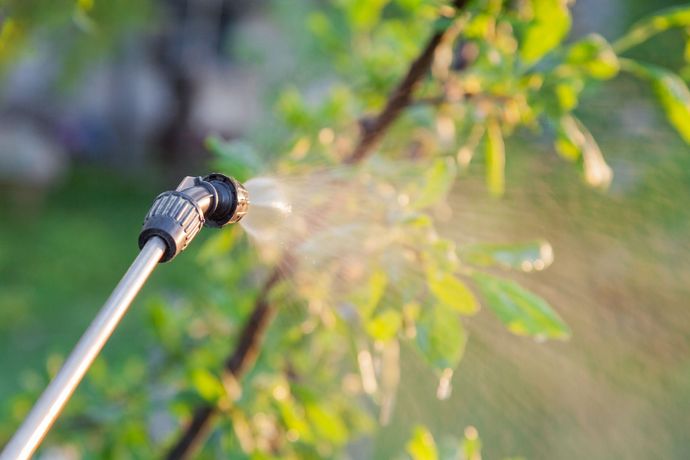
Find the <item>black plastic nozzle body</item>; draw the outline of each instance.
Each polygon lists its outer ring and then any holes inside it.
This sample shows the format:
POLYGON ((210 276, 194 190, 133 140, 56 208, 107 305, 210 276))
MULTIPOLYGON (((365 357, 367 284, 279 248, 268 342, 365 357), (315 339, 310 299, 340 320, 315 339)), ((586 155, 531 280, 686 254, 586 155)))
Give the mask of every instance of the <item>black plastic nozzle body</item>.
POLYGON ((166 250, 160 262, 167 262, 184 250, 204 225, 218 228, 238 221, 246 214, 249 202, 247 192, 239 182, 218 172, 205 177, 186 177, 175 190, 162 193, 155 200, 145 218, 143 227, 139 236, 139 247, 142 248, 151 237, 159 237, 165 242, 166 250))

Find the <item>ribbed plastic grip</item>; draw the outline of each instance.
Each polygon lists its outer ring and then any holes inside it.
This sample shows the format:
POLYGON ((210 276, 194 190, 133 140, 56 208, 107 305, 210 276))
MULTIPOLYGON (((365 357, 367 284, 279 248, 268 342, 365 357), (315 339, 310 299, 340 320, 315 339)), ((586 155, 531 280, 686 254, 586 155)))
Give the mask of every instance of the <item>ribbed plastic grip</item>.
POLYGON ((161 262, 169 261, 185 248, 201 229, 204 223, 204 215, 201 209, 190 197, 179 191, 167 191, 158 196, 145 218, 143 228, 139 237, 139 245, 142 249, 149 237, 158 236, 164 240, 167 248, 161 262))

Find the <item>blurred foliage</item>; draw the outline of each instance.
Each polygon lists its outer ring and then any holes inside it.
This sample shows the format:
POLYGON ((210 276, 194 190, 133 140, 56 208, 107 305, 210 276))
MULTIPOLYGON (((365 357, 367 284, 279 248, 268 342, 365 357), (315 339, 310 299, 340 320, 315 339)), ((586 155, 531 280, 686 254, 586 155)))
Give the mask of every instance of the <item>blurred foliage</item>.
MULTIPOLYGON (((448 398, 453 372, 461 362, 468 337, 464 322, 484 305, 513 333, 539 340, 568 338, 571 330, 545 300, 509 279, 507 270, 530 272, 546 269, 554 256, 544 241, 510 244, 483 243, 459 247, 438 233, 434 217, 458 178, 472 162, 483 164, 488 192, 498 198, 506 192, 505 169, 511 158, 504 141, 520 129, 548 132, 559 155, 577 165, 587 185, 605 190, 613 175, 596 140, 575 114, 583 91, 626 72, 650 82, 671 124, 690 143, 690 96, 683 80, 675 72, 621 56, 633 47, 671 28, 689 26, 690 6, 664 11, 638 24, 613 45, 597 34, 567 42, 572 20, 568 3, 560 0, 476 1, 460 12, 440 0, 335 0, 310 7, 305 22, 331 71, 321 76, 328 83, 318 98, 310 97, 308 87, 292 86, 277 94, 275 106, 281 125, 257 142, 228 143, 214 138, 207 140, 220 170, 246 179, 262 164, 258 151, 287 152, 270 158, 280 175, 307 175, 340 165, 358 137, 358 116, 378 111, 432 31, 446 31, 434 59, 431 76, 424 81, 412 106, 392 128, 374 157, 343 178, 362 187, 377 205, 380 227, 363 227, 349 221, 311 236, 294 249, 300 257, 318 258, 320 251, 339 240, 368 242, 364 270, 345 290, 340 275, 345 261, 326 258, 305 282, 283 282, 270 296, 281 308, 265 339, 257 363, 240 382, 217 371, 253 305, 257 289, 268 268, 237 228, 212 236, 198 255, 209 281, 192 299, 152 299, 147 310, 155 343, 149 356, 134 357, 117 370, 100 361, 89 375, 87 389, 78 393, 50 441, 76 443, 97 458, 133 455, 148 459, 171 441, 196 404, 203 401, 217 406, 224 416, 212 431, 200 458, 306 458, 339 457, 386 422, 398 394, 400 348, 410 347, 439 379, 438 398, 448 398)), ((30 2, 7 3, 0 39, 0 53, 10 59, 14 44, 28 43, 34 31, 50 34, 52 25, 69 23, 70 27, 117 32, 130 17, 128 4, 78 1, 67 6, 30 2)), ((417 427, 399 451, 413 459, 453 458, 480 459, 480 442, 474 428, 447 450, 426 427, 417 427)), ((36 376, 13 404, 15 421, 21 418, 46 381, 36 376)), ((358 205, 343 198, 342 209, 358 205)), ((46 375, 56 372, 51 363, 46 375)))
POLYGON ((44 0, 1 0, 0 5, 0 72, 4 72, 19 59, 39 53, 56 56, 63 83, 71 83, 84 66, 111 50, 127 35, 136 30, 143 30, 144 26, 152 21, 152 2, 132 0, 99 1, 91 0, 60 0, 56 1, 44 0))

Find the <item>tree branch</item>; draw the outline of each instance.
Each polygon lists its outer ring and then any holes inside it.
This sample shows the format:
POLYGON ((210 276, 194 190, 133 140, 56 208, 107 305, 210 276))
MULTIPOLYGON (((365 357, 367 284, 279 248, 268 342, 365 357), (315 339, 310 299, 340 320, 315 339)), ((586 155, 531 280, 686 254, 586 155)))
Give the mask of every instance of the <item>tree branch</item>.
MULTIPOLYGON (((390 95, 382 111, 362 125, 362 130, 358 142, 350 155, 343 161, 347 164, 357 164, 372 154, 392 124, 411 103, 414 92, 429 71, 436 51, 443 40, 446 30, 441 30, 434 33, 418 56, 411 64, 406 74, 390 95)), ((246 323, 234 350, 225 363, 223 372, 231 374, 238 381, 254 363, 259 352, 264 334, 275 312, 275 306, 268 301, 269 292, 282 279, 290 275, 289 269, 283 268, 294 266, 290 263, 281 263, 275 267, 258 294, 253 311, 246 323)), ((197 407, 191 420, 165 457, 170 460, 187 459, 204 440, 212 425, 213 420, 219 411, 217 406, 208 404, 197 407)), ((469 0, 455 0, 452 5, 458 10, 464 9, 469 0)), ((284 256, 284 261, 291 261, 292 257, 289 253, 284 256)))

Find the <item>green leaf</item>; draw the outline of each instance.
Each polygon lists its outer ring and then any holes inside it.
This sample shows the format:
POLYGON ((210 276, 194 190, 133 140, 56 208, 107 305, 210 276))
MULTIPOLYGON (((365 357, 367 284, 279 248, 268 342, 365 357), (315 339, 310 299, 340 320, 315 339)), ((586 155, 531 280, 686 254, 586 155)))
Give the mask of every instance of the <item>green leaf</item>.
POLYGON ((625 59, 624 63, 626 69, 639 77, 649 80, 658 99, 669 121, 676 129, 686 143, 690 144, 690 92, 687 86, 679 76, 668 70, 655 66, 625 59))
POLYGON ((428 277, 428 285, 430 290, 439 302, 443 305, 463 315, 474 315, 479 309, 479 305, 474 295, 464 283, 450 273, 430 273, 428 277))
POLYGON ((557 137, 555 145, 556 149, 560 155, 569 160, 582 160, 585 181, 591 186, 597 188, 606 189, 610 184, 613 177, 613 172, 606 162, 600 149, 596 141, 586 128, 574 117, 570 115, 566 115, 560 119, 557 133, 557 137))
POLYGON ((525 289, 515 282, 476 271, 472 276, 477 286, 486 300, 486 305, 494 312, 510 331, 518 335, 530 336, 539 339, 567 339, 570 335, 569 328, 544 299, 525 289))
POLYGON ((553 251, 551 246, 547 241, 541 240, 515 244, 489 244, 485 243, 469 245, 464 247, 460 250, 460 256, 463 261, 477 266, 484 267, 498 266, 504 268, 519 270, 524 271, 541 270, 550 266, 553 261, 553 251))
POLYGON ((502 132, 499 123, 492 119, 487 125, 486 136, 486 145, 487 183, 490 193, 495 196, 502 196, 505 188, 505 149, 502 132))
POLYGON ((555 147, 558 154, 565 159, 573 162, 582 158, 582 146, 585 141, 584 135, 580 131, 577 126, 577 124, 570 116, 566 116, 559 121, 555 143, 555 147))
POLYGON ((261 162, 258 154, 250 144, 242 141, 227 141, 215 136, 211 136, 206 139, 205 144, 208 150, 217 156, 224 173, 232 176, 242 182, 253 176, 259 171, 261 162))
POLYGON ((191 373, 190 379, 198 394, 207 401, 214 402, 219 400, 225 395, 225 391, 221 381, 214 375, 205 369, 194 369, 191 373))
POLYGON ((289 395, 284 398, 275 398, 277 399, 276 403, 282 419, 288 430, 293 430, 298 435, 300 440, 304 442, 313 442, 313 436, 312 431, 306 421, 303 413, 299 409, 294 399, 289 395))
POLYGON ((436 204, 448 194, 455 180, 457 169, 454 158, 449 157, 435 159, 431 166, 424 174, 423 188, 417 195, 416 199, 411 202, 411 209, 422 209, 436 204))
POLYGON ((688 88, 680 77, 673 73, 662 69, 657 69, 654 74, 653 85, 656 94, 664 110, 669 121, 676 129, 686 143, 690 144, 690 92, 688 88))
POLYGON ((428 363, 434 368, 440 371, 448 368, 452 369, 456 368, 464 353, 467 337, 465 330, 457 314, 445 308, 438 306, 433 307, 427 306, 423 310, 416 325, 417 329, 416 337, 418 348, 428 363))
POLYGON ((406 445, 406 450, 413 460, 438 460, 438 451, 432 435, 427 429, 421 426, 417 426, 414 430, 413 435, 406 445))
POLYGON ((382 341, 387 341, 395 337, 402 324, 402 314, 398 311, 391 309, 387 309, 376 315, 366 323, 365 328, 368 334, 374 339, 382 341))
POLYGON ((555 94, 562 112, 569 112, 576 108, 579 103, 579 97, 585 84, 581 78, 570 78, 559 83, 555 87, 555 94))
POLYGON ((596 34, 592 34, 570 46, 567 53, 565 63, 584 69, 588 75, 594 78, 602 80, 610 79, 614 77, 618 74, 620 67, 617 55, 613 50, 611 46, 602 36, 596 34))
POLYGON ((690 26, 690 5, 686 5, 676 6, 664 9, 634 24, 628 32, 614 43, 613 48, 620 53, 640 44, 655 35, 674 27, 685 27, 690 26))
POLYGON ((382 12, 389 0, 340 0, 344 4, 349 23, 357 30, 364 31, 371 29, 378 23, 382 12))
POLYGON ((347 442, 349 433, 347 427, 340 416, 324 402, 323 404, 310 403, 305 406, 306 415, 314 431, 321 437, 338 445, 342 445, 347 442))
POLYGON ((493 32, 495 26, 496 18, 489 14, 479 13, 472 16, 464 28, 463 35, 468 38, 486 40, 493 32))
POLYGON ((532 21, 525 31, 521 41, 520 52, 522 59, 529 64, 537 61, 560 44, 570 29, 571 23, 571 18, 570 13, 564 0, 530 0, 530 5, 532 9, 533 17, 532 21))

